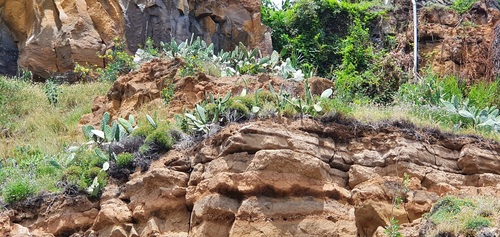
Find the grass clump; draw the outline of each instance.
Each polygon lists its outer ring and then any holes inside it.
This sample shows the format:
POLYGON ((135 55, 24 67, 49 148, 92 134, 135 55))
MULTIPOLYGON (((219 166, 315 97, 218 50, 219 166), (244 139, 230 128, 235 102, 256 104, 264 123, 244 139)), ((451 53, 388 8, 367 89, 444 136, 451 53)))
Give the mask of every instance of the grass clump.
POLYGON ((116 157, 116 164, 120 167, 126 167, 133 163, 132 162, 134 158, 134 155, 130 153, 127 152, 119 154, 116 157))
POLYGON ((460 197, 445 196, 436 203, 428 214, 424 215, 426 223, 424 226, 426 236, 440 236, 444 235, 457 236, 461 235, 468 236, 475 236, 477 232, 486 227, 490 227, 495 225, 495 220, 499 218, 500 202, 483 196, 468 197, 458 198, 460 197))
POLYGON ((10 204, 16 202, 24 200, 29 197, 35 194, 35 189, 29 181, 30 180, 23 179, 19 180, 13 180, 5 184, 5 185, 2 191, 2 197, 5 202, 10 204))

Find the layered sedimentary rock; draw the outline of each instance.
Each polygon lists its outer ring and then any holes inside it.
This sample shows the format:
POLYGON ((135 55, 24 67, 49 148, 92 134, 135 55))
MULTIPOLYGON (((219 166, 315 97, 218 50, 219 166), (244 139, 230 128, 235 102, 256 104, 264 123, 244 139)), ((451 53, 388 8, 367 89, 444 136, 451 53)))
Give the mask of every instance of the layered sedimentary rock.
MULTIPOLYGON (((364 236, 383 236, 383 229, 393 216, 405 228, 403 236, 417 236, 421 218, 441 196, 465 192, 500 197, 500 144, 476 137, 447 134, 434 129, 421 129, 408 122, 400 121, 365 124, 336 115, 327 116, 320 120, 279 118, 271 114, 268 119, 231 124, 196 144, 188 139, 152 163, 148 171, 135 170, 128 179, 109 181, 100 200, 89 201, 85 195, 69 196, 47 195, 28 202, 28 207, 14 207, 9 211, 0 214, 0 235, 77 236, 364 236), (408 192, 403 191, 403 176, 409 175, 408 192), (399 196, 402 202, 398 209, 394 207, 393 201, 399 196)), ((183 63, 178 59, 168 62, 157 59, 143 65, 141 69, 118 79, 106 97, 97 98, 92 113, 82 119, 87 124, 100 120, 99 114, 109 110, 116 117, 132 114, 141 106, 154 106, 166 79, 175 85, 176 93, 166 110, 172 114, 181 112, 184 106, 190 107, 204 99, 204 93, 223 94, 230 90, 239 95, 244 88, 253 91, 267 85, 283 85, 287 92, 301 94, 302 84, 282 81, 265 75, 242 77, 213 78, 200 74, 194 77, 177 77, 175 71, 183 63), (234 82, 245 80, 246 84, 234 82)), ((331 86, 326 79, 314 78, 309 85, 318 93, 331 86)))
MULTIPOLYGON (((229 125, 215 135, 190 149, 170 151, 153 163, 147 172, 138 171, 120 186, 113 184, 108 185, 99 203, 92 204, 83 197, 46 198, 38 208, 20 209, 3 214, 3 234, 34 233, 44 236, 70 236, 194 236, 371 236, 375 233, 382 233, 381 228, 389 224, 391 216, 405 226, 413 228, 420 223, 420 219, 442 195, 449 193, 481 193, 486 191, 493 196, 500 195, 499 145, 470 137, 460 137, 417 129, 402 123, 365 125, 337 118, 327 122, 305 120, 275 122, 271 120, 229 125), (408 192, 402 193, 402 177, 405 172, 410 176, 408 192), (404 201, 398 209, 391 204, 397 195, 402 195, 404 201), (78 207, 69 205, 76 202, 84 203, 78 207)), ((404 236, 419 236, 415 230, 404 236)))
POLYGON ((9 53, 10 59, 2 58, 1 63, 7 65, 6 74, 17 70, 17 66, 11 63, 17 59, 15 48, 12 42, 16 42, 19 52, 18 67, 33 71, 36 76, 47 77, 66 73, 70 75, 76 63, 103 66, 105 62, 96 55, 112 47, 114 37, 126 38, 129 48, 133 53, 150 36, 158 45, 160 41, 168 42, 172 39, 182 41, 194 36, 200 36, 206 41, 214 44, 216 50, 231 50, 240 42, 251 47, 258 47, 267 53, 272 48, 268 28, 261 24, 260 15, 260 0, 228 1, 160 0, 81 0, 41 1, 24 0, 16 1, 0 0, 0 36, 1 42, 0 54, 9 53))

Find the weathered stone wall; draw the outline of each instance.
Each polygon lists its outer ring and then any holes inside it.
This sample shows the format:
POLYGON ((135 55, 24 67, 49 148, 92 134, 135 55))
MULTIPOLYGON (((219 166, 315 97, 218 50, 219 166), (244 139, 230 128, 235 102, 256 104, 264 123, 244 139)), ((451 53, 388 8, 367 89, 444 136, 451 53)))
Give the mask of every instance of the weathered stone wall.
MULTIPOLYGON (((179 41, 189 39, 191 35, 200 36, 209 43, 214 43, 216 50, 231 50, 240 42, 251 47, 258 47, 267 53, 272 49, 268 28, 261 24, 260 13, 260 0, 228 1, 164 0, 76 0, 42 1, 22 0, 16 1, 0 0, 0 20, 7 29, 1 31, 2 39, 9 38, 16 42, 19 49, 19 67, 33 71, 35 75, 44 78, 71 72, 76 63, 103 66, 103 61, 96 55, 113 46, 113 37, 126 37, 129 48, 133 53, 150 36, 157 44, 161 41, 167 42, 174 38, 179 41)), ((12 50, 11 44, 2 41, 0 51, 12 50)), ((7 68, 11 71, 18 66, 11 63, 7 68)))

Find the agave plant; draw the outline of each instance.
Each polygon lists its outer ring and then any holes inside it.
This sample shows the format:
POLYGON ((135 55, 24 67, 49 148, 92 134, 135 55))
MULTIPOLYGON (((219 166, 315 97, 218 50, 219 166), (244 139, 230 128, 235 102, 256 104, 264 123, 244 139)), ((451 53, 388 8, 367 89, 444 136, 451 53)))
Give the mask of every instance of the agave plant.
POLYGON ((190 120, 188 123, 190 126, 193 126, 195 131, 200 131, 206 133, 204 134, 209 134, 210 129, 209 126, 209 122, 207 121, 206 112, 204 108, 198 104, 196 104, 195 109, 196 115, 195 115, 191 113, 185 113, 184 116, 190 120))
POLYGON ((118 121, 114 120, 110 126, 110 114, 107 112, 105 112, 102 117, 100 126, 100 130, 95 128, 91 125, 86 126, 82 126, 83 133, 87 140, 92 140, 99 143, 104 142, 108 142, 119 141, 130 134, 134 131, 136 127, 134 127, 135 121, 133 115, 130 115, 128 120, 122 119, 124 118, 119 118, 118 121))
POLYGON ((465 99, 464 101, 460 101, 459 97, 453 95, 450 101, 445 100, 441 98, 441 102, 448 111, 459 114, 462 118, 470 119, 473 123, 474 128, 480 128, 491 129, 498 132, 500 128, 500 122, 499 109, 494 106, 481 109, 479 109, 472 105, 469 105, 469 100, 465 99))

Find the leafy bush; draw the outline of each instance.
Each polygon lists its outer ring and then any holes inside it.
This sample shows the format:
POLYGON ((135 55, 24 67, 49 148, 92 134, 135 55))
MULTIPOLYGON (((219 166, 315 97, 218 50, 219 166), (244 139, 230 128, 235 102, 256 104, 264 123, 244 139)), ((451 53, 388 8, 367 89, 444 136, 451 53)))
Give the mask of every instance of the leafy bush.
POLYGON ((478 230, 484 227, 487 227, 491 225, 492 221, 488 218, 480 216, 477 216, 468 220, 467 220, 464 227, 467 229, 474 230, 478 230))
POLYGON ((276 50, 280 52, 283 57, 296 58, 301 60, 292 60, 297 63, 293 65, 300 68, 308 74, 311 71, 315 71, 322 76, 332 76, 333 69, 342 63, 343 57, 347 57, 347 51, 353 51, 351 56, 357 60, 364 61, 369 55, 364 52, 366 50, 370 51, 371 43, 363 38, 351 38, 359 45, 352 45, 345 53, 340 52, 345 49, 345 43, 341 43, 349 34, 350 29, 352 29, 353 21, 357 25, 362 26, 369 25, 374 18, 383 13, 371 10, 371 7, 376 3, 370 2, 355 3, 334 1, 313 0, 285 1, 282 9, 278 9, 271 1, 267 0, 262 1, 262 10, 261 10, 263 22, 272 29, 272 35, 273 45, 276 50), (335 25, 330 23, 335 21, 335 25))
POLYGON ((168 83, 168 84, 162 91, 161 96, 165 105, 167 105, 173 100, 175 93, 175 85, 172 83, 168 83))
POLYGON ((498 81, 494 81, 496 82, 490 83, 480 82, 477 84, 471 86, 468 93, 468 98, 471 104, 479 108, 483 108, 492 106, 497 104, 495 103, 498 102, 497 96, 499 93, 499 86, 498 81))
POLYGON ((99 58, 102 58, 105 62, 105 68, 98 68, 97 65, 83 66, 79 64, 75 64, 74 72, 79 73, 82 78, 84 79, 88 78, 92 79, 97 78, 103 81, 109 81, 113 82, 121 75, 125 74, 136 68, 137 66, 134 61, 134 57, 130 55, 126 52, 126 44, 124 40, 114 37, 114 43, 113 48, 106 51, 105 55, 99 55, 99 58))
POLYGON ((4 201, 8 203, 11 203, 24 200, 35 193, 34 187, 30 184, 29 180, 23 179, 18 179, 11 181, 6 184, 2 191, 2 196, 4 201))
POLYGON ((454 96, 462 98, 464 91, 464 85, 454 76, 448 76, 441 78, 436 74, 431 71, 427 71, 423 77, 421 83, 405 83, 400 86, 398 93, 398 97, 401 102, 407 102, 417 106, 426 105, 430 105, 439 106, 441 103, 441 99, 449 100, 454 96))
POLYGON ((453 2, 453 6, 452 8, 459 13, 464 13, 469 10, 472 5, 476 2, 478 1, 476 0, 456 0, 453 2))
POLYGON ((172 136, 171 134, 172 128, 169 126, 159 126, 159 127, 146 137, 145 143, 150 144, 154 144, 161 147, 164 150, 170 150, 175 142, 175 140, 172 136))
POLYGON ((447 110, 451 112, 456 113, 466 119, 471 121, 474 128, 477 129, 484 129, 488 131, 493 131, 500 132, 500 121, 499 110, 494 106, 481 109, 469 104, 469 99, 462 101, 455 96, 453 96, 451 100, 447 101, 442 99, 441 101, 447 110))
POLYGON ((49 102, 49 104, 54 105, 52 106, 56 107, 58 103, 58 98, 61 91, 58 87, 56 83, 55 83, 50 79, 46 81, 45 86, 45 94, 49 102))

